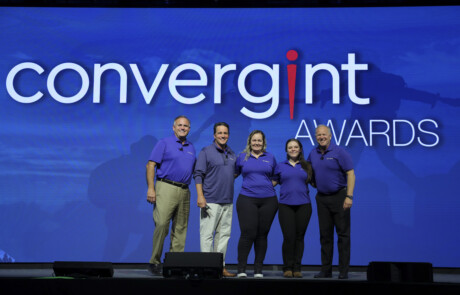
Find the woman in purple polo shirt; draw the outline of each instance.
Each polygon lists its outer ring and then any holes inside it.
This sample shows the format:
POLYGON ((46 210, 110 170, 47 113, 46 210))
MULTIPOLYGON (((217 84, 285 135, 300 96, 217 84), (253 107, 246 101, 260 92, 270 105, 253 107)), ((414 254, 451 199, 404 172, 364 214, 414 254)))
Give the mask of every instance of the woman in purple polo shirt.
POLYGON ((277 164, 275 171, 275 180, 272 185, 280 184, 280 195, 278 216, 284 239, 282 249, 284 277, 291 278, 291 277, 302 278, 301 267, 301 263, 304 250, 304 238, 312 213, 312 208, 309 194, 308 183, 310 183, 312 176, 312 171, 311 164, 304 159, 302 144, 296 139, 289 139, 286 143, 287 160, 277 164))
POLYGON ((246 270, 247 260, 253 244, 255 257, 254 264, 254 277, 259 278, 263 277, 262 271, 263 263, 267 249, 267 237, 278 208, 278 203, 272 181, 276 164, 275 157, 270 153, 266 152, 266 141, 264 133, 259 130, 255 130, 248 136, 247 145, 244 151, 240 153, 236 161, 236 175, 242 174, 243 180, 242 187, 236 203, 237 211, 241 234, 238 245, 238 277, 247 277, 246 270))

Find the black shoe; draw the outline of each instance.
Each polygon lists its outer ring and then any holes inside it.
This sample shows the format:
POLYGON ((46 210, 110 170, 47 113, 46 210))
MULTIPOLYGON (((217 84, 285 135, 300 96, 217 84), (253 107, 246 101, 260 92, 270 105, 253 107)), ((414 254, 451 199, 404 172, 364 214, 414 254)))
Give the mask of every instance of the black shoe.
POLYGON ((148 267, 148 271, 155 276, 163 276, 162 269, 160 264, 149 264, 148 267))
POLYGON ((327 273, 322 271, 314 275, 314 278, 330 278, 332 277, 332 273, 327 273))
POLYGON ((338 279, 348 279, 348 273, 340 273, 338 277, 338 279))

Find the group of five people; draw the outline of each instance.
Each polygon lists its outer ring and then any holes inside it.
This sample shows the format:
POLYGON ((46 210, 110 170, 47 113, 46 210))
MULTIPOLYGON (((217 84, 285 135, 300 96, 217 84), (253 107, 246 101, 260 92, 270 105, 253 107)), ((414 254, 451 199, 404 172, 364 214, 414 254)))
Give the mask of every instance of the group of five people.
POLYGON ((316 129, 316 139, 318 144, 305 159, 301 142, 296 139, 289 139, 286 143, 286 160, 278 164, 273 154, 268 153, 265 135, 261 130, 255 130, 249 135, 245 149, 238 156, 227 144, 230 133, 230 126, 224 122, 214 124, 214 142, 203 148, 196 159, 194 146, 186 138, 190 130, 190 120, 184 116, 179 116, 174 121, 173 127, 174 135, 160 140, 154 148, 147 164, 147 201, 154 204, 153 217, 155 224, 152 255, 149 264, 149 271, 155 274, 161 274, 161 257, 164 242, 172 222, 170 237, 171 243, 170 252, 184 252, 190 204, 190 186, 192 176, 195 181, 197 193, 197 204, 200 209, 200 246, 202 252, 223 252, 224 261, 231 230, 234 192, 234 177, 242 176, 242 186, 236 202, 236 209, 241 233, 238 245, 238 258, 237 274, 233 274, 223 268, 223 277, 247 277, 246 270, 250 250, 254 245, 254 277, 263 277, 262 268, 267 249, 267 237, 277 211, 283 236, 282 252, 284 277, 302 277, 301 264, 304 248, 304 238, 312 212, 308 184, 318 189, 316 200, 320 230, 321 258, 322 267, 316 278, 332 278, 332 266, 334 227, 337 232, 339 256, 339 279, 347 279, 350 259, 350 209, 352 205, 355 177, 351 157, 343 148, 331 143, 332 134, 327 126, 319 125, 316 129), (274 187, 280 185, 279 202, 274 187))

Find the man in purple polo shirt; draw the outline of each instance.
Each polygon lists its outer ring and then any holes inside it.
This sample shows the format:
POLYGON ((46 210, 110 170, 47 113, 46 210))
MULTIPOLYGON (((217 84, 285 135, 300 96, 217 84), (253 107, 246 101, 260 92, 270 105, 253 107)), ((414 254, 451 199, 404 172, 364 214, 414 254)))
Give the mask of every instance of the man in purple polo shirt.
MULTIPOLYGON (((214 142, 210 145, 202 149, 198 157, 194 172, 194 176, 197 192, 197 204, 201 211, 200 218, 200 244, 202 252, 219 252, 223 253, 225 265, 225 256, 231 231, 233 204, 235 167, 236 157, 234 153, 227 145, 229 134, 229 125, 224 122, 219 122, 214 125, 214 142)), ((223 277, 233 277, 237 275, 228 272, 224 267, 223 272, 223 277)))
POLYGON ((350 211, 353 201, 353 192, 355 184, 355 177, 352 160, 350 154, 342 148, 332 143, 331 142, 332 135, 330 129, 324 125, 319 125, 316 129, 316 139, 318 143, 317 147, 313 148, 307 160, 311 162, 314 173, 317 190, 316 200, 320 232, 321 254, 322 267, 320 273, 316 274, 314 278, 328 278, 332 277, 332 265, 334 234, 334 226, 336 229, 338 237, 339 267, 339 279, 347 279, 350 260, 350 211))
POLYGON ((154 204, 153 217, 155 224, 155 228, 153 238, 153 248, 148 270, 155 275, 162 275, 160 261, 163 250, 164 241, 168 233, 171 220, 172 224, 170 239, 171 241, 170 252, 184 252, 190 205, 190 194, 189 187, 196 159, 194 146, 186 138, 190 130, 190 122, 188 118, 184 116, 179 116, 174 121, 173 127, 174 135, 160 140, 154 148, 149 159, 147 166, 147 181, 148 185, 147 198, 148 202, 154 204), (156 170, 156 184, 155 181, 155 168, 156 170))

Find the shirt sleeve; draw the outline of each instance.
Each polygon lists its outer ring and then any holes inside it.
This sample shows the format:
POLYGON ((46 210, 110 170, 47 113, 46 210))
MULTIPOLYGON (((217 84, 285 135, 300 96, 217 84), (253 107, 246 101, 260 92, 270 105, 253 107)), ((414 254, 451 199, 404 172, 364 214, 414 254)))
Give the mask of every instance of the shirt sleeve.
POLYGON ((164 154, 166 149, 166 144, 164 140, 160 140, 155 146, 150 156, 149 161, 152 161, 158 164, 161 164, 163 159, 164 154))
POLYGON ((244 154, 240 153, 242 154, 239 154, 236 160, 235 165, 235 173, 236 175, 240 175, 242 171, 243 162, 244 156, 241 156, 244 154))
POLYGON ((197 161, 196 160, 193 176, 194 176, 195 184, 202 184, 203 178, 205 177, 206 173, 207 163, 206 154, 203 148, 199 154, 197 161))
POLYGON ((353 166, 353 162, 351 156, 345 149, 341 149, 340 157, 339 159, 339 163, 343 171, 348 171, 354 169, 353 166))

